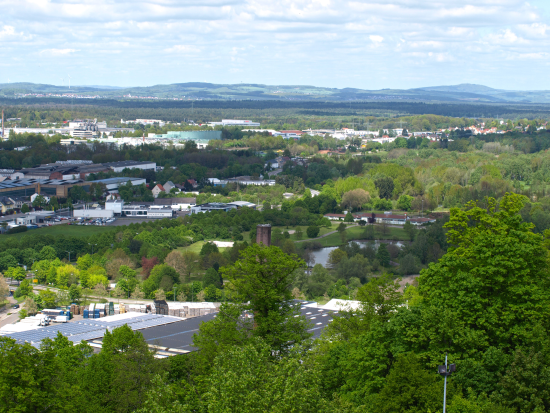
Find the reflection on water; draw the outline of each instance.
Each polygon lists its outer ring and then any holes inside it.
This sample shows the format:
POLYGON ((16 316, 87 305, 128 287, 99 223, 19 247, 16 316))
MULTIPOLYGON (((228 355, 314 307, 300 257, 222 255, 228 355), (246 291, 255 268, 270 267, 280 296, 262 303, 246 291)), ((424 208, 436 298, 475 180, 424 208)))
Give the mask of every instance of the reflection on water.
MULTIPOLYGON (((313 250, 312 254, 315 261, 312 265, 319 264, 323 265, 326 268, 330 252, 338 248, 339 247, 325 247, 318 250, 313 250)), ((376 250, 381 242, 388 244, 392 244, 398 247, 401 247, 405 245, 405 243, 401 241, 375 240, 365 241, 365 240, 349 241, 351 242, 356 242, 362 247, 368 244, 372 245, 376 250)))

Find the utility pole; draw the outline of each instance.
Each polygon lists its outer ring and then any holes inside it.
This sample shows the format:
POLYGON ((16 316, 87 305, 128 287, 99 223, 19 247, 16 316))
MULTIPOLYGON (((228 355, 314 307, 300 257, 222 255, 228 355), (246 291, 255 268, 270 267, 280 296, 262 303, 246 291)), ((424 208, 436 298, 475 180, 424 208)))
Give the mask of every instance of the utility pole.
POLYGON ((69 264, 71 261, 70 257, 71 251, 64 251, 67 252, 69 255, 69 264))
POLYGON ((456 371, 456 364, 454 364, 448 365, 448 359, 447 354, 446 352, 445 359, 445 365, 439 365, 438 367, 438 371, 441 376, 444 376, 444 392, 443 409, 443 413, 447 412, 446 411, 446 393, 447 377, 449 376, 456 371))

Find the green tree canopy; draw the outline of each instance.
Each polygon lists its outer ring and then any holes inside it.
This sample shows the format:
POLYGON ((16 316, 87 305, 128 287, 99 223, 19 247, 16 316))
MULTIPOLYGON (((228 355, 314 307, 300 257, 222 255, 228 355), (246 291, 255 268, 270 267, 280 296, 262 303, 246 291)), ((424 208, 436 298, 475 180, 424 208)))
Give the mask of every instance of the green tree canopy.
POLYGON ((423 325, 416 332, 425 345, 433 359, 440 358, 444 348, 454 352, 456 357, 478 357, 489 345, 509 352, 518 347, 536 345, 548 331, 550 316, 550 296, 548 270, 548 251, 544 248, 542 236, 531 231, 533 225, 523 222, 519 213, 523 206, 524 197, 514 194, 506 194, 499 204, 492 198, 487 199, 487 207, 480 207, 471 201, 464 210, 452 209, 450 221, 445 225, 448 230, 449 251, 436 263, 430 264, 429 268, 422 271, 419 281, 419 291, 422 296, 423 325))
POLYGON ((253 314, 255 326, 254 335, 263 338, 273 350, 286 351, 294 343, 300 342, 309 336, 307 332, 307 324, 302 317, 297 317, 299 309, 291 303, 292 297, 291 288, 296 275, 295 270, 303 266, 304 262, 295 255, 289 256, 276 246, 267 247, 254 244, 241 252, 241 258, 232 266, 219 268, 222 275, 230 281, 237 292, 237 296, 241 302, 250 302, 246 307, 253 314))

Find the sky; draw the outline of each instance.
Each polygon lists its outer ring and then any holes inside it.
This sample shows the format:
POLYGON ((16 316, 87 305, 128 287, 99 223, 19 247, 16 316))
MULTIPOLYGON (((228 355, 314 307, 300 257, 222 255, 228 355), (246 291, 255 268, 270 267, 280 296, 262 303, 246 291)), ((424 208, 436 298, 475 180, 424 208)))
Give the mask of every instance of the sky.
POLYGON ((404 89, 417 87, 474 83, 501 89, 524 90, 550 90, 550 0, 390 0, 354 1, 337 0, 102 0, 0 0, 0 83, 27 82, 66 85, 69 81, 75 85, 148 86, 157 84, 204 82, 228 84, 241 83, 258 83, 272 85, 308 85, 339 88, 349 87, 374 90, 384 88, 404 89))

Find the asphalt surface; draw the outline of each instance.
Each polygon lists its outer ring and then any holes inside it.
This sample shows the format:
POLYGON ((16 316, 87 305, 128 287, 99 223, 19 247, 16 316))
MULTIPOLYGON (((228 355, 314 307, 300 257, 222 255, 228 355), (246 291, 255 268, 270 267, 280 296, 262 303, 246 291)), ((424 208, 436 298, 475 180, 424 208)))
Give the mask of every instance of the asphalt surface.
MULTIPOLYGON (((189 351, 193 351, 197 349, 193 347, 193 337, 199 330, 200 324, 214 319, 217 315, 217 313, 205 315, 206 316, 195 317, 173 323, 140 330, 148 344, 162 347, 179 349, 189 351)), ((323 330, 330 322, 336 312, 317 308, 301 307, 300 313, 310 322, 310 327, 307 331, 313 334, 313 338, 318 338, 321 334, 323 330)))
POLYGON ((7 297, 10 302, 0 313, 0 327, 6 325, 15 323, 19 318, 19 311, 23 308, 23 304, 21 304, 20 308, 16 309, 12 306, 18 302, 12 297, 7 297), (8 313, 12 313, 9 316, 8 313))

